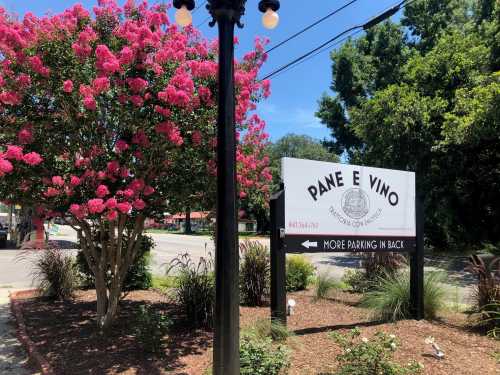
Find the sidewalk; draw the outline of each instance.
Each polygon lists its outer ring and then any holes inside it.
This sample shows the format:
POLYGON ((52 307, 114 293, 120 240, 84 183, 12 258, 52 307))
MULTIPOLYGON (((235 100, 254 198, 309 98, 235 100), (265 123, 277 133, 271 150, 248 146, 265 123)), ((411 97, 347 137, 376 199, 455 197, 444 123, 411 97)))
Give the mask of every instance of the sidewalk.
POLYGON ((27 362, 27 358, 21 345, 15 335, 15 330, 14 321, 11 315, 9 293, 9 289, 5 288, 0 288, 0 374, 5 375, 29 375, 36 374, 24 367, 27 362))

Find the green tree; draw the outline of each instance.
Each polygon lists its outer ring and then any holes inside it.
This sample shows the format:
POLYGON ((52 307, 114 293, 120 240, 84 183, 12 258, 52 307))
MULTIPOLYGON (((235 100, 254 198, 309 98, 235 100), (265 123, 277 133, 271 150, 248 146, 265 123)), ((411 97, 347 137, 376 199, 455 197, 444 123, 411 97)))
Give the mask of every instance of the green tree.
POLYGON ((268 146, 268 151, 270 158, 270 166, 273 177, 273 185, 274 191, 278 191, 281 180, 281 159, 284 157, 288 157, 313 160, 332 162, 338 162, 340 157, 328 151, 320 141, 316 140, 309 136, 305 135, 287 134, 272 144, 268 146))
POLYGON ((326 143, 333 152, 347 156, 351 162, 375 166, 417 171, 417 190, 426 200, 426 233, 431 244, 438 247, 458 245, 479 245, 482 241, 498 242, 500 238, 500 208, 495 197, 499 190, 500 174, 499 102, 500 98, 499 51, 500 2, 490 0, 456 1, 419 0, 407 6, 401 25, 387 22, 374 28, 361 38, 349 41, 331 56, 333 78, 331 86, 335 96, 323 95, 317 115, 332 131, 332 139, 326 143))

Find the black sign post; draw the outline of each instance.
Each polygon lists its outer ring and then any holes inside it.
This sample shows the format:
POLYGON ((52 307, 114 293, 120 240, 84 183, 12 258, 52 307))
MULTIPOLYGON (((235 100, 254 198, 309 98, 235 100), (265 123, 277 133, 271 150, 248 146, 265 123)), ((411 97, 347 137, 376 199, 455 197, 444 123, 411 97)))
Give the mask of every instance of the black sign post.
POLYGON ((424 230, 423 223, 424 215, 422 202, 416 199, 416 237, 373 237, 329 235, 285 235, 285 190, 283 189, 272 196, 270 205, 271 213, 271 313, 272 319, 278 319, 286 325, 286 253, 343 252, 408 252, 410 256, 410 288, 412 317, 417 320, 424 319, 424 230))
POLYGON ((286 318, 287 314, 286 307, 286 252, 284 243, 285 211, 284 213, 285 203, 284 199, 285 191, 281 190, 272 196, 270 204, 271 226, 271 236, 270 240, 271 250, 271 316, 273 320, 277 320, 286 326, 286 318))
POLYGON ((417 198, 416 203, 416 247, 414 252, 410 253, 410 294, 411 310, 413 318, 417 320, 422 320, 424 317, 424 215, 423 204, 421 200, 417 198))

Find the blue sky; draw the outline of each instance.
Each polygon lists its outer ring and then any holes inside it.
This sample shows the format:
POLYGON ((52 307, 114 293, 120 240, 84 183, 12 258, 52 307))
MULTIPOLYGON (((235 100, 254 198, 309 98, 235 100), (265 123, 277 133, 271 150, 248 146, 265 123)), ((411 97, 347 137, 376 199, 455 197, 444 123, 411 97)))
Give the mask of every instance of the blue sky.
MULTIPOLYGON (((259 114, 266 120, 268 132, 274 140, 288 133, 306 134, 319 139, 329 136, 329 130, 314 117, 318 100, 324 92, 328 92, 331 81, 331 62, 327 51, 272 80, 272 97, 259 105, 259 114)), ((281 0, 280 25, 273 31, 265 30, 261 24, 261 14, 257 8, 258 0, 249 0, 247 4, 247 10, 244 18, 245 28, 236 31, 240 41, 236 54, 240 56, 250 49, 256 36, 268 36, 271 40, 271 46, 344 4, 349 0, 326 0, 318 1, 281 0)), ((268 61, 262 69, 263 74, 270 72, 322 43, 350 26, 364 22, 376 14, 395 4, 398 0, 360 0, 305 34, 270 53, 268 61)), ((89 9, 96 4, 98 0, 53 0, 49 1, 31 0, 0 0, 0 5, 12 12, 22 15, 28 10, 40 16, 48 12, 57 13, 76 3, 80 3, 89 9)), ((194 13, 194 24, 199 25, 205 20, 208 14, 204 7, 194 13)), ((216 28, 210 28, 206 22, 199 28, 208 38, 216 37, 216 28)), ((197 5, 203 2, 198 0, 197 5)))

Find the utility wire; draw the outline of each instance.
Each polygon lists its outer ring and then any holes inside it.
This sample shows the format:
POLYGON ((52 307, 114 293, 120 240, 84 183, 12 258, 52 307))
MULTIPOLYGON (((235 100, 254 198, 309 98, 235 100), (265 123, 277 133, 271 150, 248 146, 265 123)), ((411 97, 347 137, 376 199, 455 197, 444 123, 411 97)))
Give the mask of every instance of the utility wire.
POLYGON ((197 11, 207 3, 207 0, 204 1, 192 11, 192 14, 196 13, 197 11))
POLYGON ((265 76, 262 80, 266 80, 282 72, 287 71, 293 67, 297 66, 305 60, 306 61, 315 56, 323 51, 325 47, 329 47, 332 43, 345 35, 351 32, 359 29, 359 32, 367 30, 389 18, 406 6, 416 1, 417 0, 403 0, 403 1, 370 19, 369 21, 349 28, 336 35, 324 43, 290 62, 284 65, 265 76))
POLYGON ((303 60, 299 62, 294 65, 290 66, 282 71, 278 73, 276 73, 273 77, 275 78, 304 63, 310 60, 318 55, 322 53, 330 50, 339 45, 340 45, 349 39, 361 33, 364 30, 359 29, 354 32, 350 34, 330 45, 324 47, 324 48, 309 56, 303 60))
POLYGON ((266 53, 270 53, 271 52, 292 40, 311 29, 321 23, 330 18, 344 9, 355 3, 360 0, 351 0, 351 1, 336 9, 331 12, 325 16, 311 24, 299 31, 292 35, 276 45, 267 50, 266 53))
POLYGON ((202 26, 212 18, 212 16, 207 16, 202 22, 197 25, 196 24, 196 28, 200 28, 202 26))

